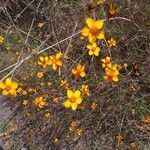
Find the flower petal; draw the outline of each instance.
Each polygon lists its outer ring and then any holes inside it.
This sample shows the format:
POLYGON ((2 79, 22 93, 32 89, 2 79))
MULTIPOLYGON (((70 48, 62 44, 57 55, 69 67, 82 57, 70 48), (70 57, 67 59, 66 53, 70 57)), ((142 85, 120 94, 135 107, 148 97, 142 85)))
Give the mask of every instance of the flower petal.
POLYGON ((118 77, 116 76, 112 78, 114 80, 112 81, 118 82, 118 77))
POLYGON ((81 30, 81 34, 86 37, 87 36, 89 36, 89 29, 86 27, 85 27, 81 30))
POLYGON ((104 39, 105 35, 104 37, 104 31, 101 31, 97 37, 99 39, 104 39))
POLYGON ((73 96, 73 91, 69 90, 67 90, 67 97, 70 98, 73 96))
POLYGON ((62 66, 62 62, 59 60, 58 62, 57 60, 57 65, 60 66, 62 66))
POLYGON ((90 34, 89 33, 88 39, 89 37, 89 42, 92 43, 96 40, 96 37, 94 35, 90 34))
POLYGON ((77 89, 74 93, 74 96, 77 98, 79 98, 81 94, 82 93, 78 90, 77 89))
POLYGON ((85 77, 86 75, 84 71, 80 74, 81 77, 85 77))
POLYGON ((82 98, 78 98, 76 102, 78 103, 76 104, 81 104, 82 102, 82 98))
POLYGON ((10 92, 10 94, 15 95, 16 93, 16 91, 12 89, 8 92, 10 92))
POLYGON ((97 29, 101 29, 102 28, 104 24, 103 20, 97 20, 95 23, 95 25, 97 29))
POLYGON ((91 45, 87 45, 87 49, 92 49, 92 46, 91 45))
POLYGON ((15 89, 18 87, 18 83, 17 82, 13 82, 12 84, 12 88, 15 89))
POLYGON ((5 85, 1 80, 0 84, 0 88, 3 89, 6 87, 5 85))
POLYGON ((9 91, 5 90, 3 90, 2 93, 3 96, 7 96, 9 93, 9 91))
POLYGON ((12 81, 11 78, 7 78, 5 82, 5 84, 11 86, 12 85, 12 81))
POLYGON ((77 104, 75 103, 71 105, 72 110, 75 111, 77 108, 77 104))
POLYGON ((62 104, 67 108, 71 107, 71 104, 69 100, 67 100, 62 104))
POLYGON ((62 55, 62 53, 60 52, 56 54, 56 59, 60 59, 62 55))
POLYGON ((91 56, 92 54, 93 56, 93 51, 90 50, 88 54, 91 56))
POLYGON ((95 51, 94 54, 95 56, 99 56, 99 51, 95 51))
POLYGON ((87 18, 86 21, 87 26, 90 28, 92 28, 94 25, 95 21, 91 18, 87 18))
POLYGON ((52 66, 53 70, 56 70, 57 68, 57 67, 54 63, 52 66))

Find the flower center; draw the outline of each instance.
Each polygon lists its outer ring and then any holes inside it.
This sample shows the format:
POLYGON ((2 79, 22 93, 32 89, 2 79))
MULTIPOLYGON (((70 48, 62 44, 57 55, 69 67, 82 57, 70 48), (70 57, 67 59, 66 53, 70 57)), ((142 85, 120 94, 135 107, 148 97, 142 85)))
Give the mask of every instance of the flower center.
POLYGON ((46 64, 46 61, 44 60, 43 59, 42 64, 46 64))
POLYGON ((72 103, 75 103, 76 101, 76 97, 72 96, 70 99, 71 104, 72 103))
POLYGON ((90 32, 93 36, 94 35, 98 34, 99 31, 100 30, 95 27, 94 27, 92 28, 91 28, 90 32))
POLYGON ((9 86, 8 86, 4 89, 7 91, 8 91, 12 88, 9 86))
POLYGON ((94 52, 96 51, 96 47, 94 47, 91 49, 93 53, 94 52))

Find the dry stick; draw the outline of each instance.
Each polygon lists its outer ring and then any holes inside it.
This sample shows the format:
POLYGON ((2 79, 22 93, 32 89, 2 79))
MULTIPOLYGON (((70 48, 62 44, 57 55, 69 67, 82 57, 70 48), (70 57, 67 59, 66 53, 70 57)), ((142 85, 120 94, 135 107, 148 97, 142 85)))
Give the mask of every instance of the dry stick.
MULTIPOLYGON (((142 30, 139 25, 134 22, 131 20, 127 18, 121 17, 116 17, 108 19, 109 20, 115 20, 120 19, 118 20, 123 20, 131 22, 133 22, 137 28, 138 27, 141 31, 142 30)), ((107 20, 103 20, 106 21, 107 21, 107 20)))
MULTIPOLYGON (((20 60, 23 52, 28 41, 30 33, 33 27, 35 20, 35 16, 32 20, 32 22, 29 30, 25 41, 24 45, 21 50, 21 52, 17 60, 18 62, 20 60)), ((38 11, 38 10, 43 0, 41 0, 38 5, 36 11, 37 13, 38 11)), ((11 77, 12 77, 14 73, 13 71, 11 77)))
POLYGON ((111 55, 111 51, 110 48, 107 43, 106 39, 104 37, 104 40, 108 48, 110 58, 112 59, 111 55))
MULTIPOLYGON (((35 21, 35 16, 33 19, 29 30, 25 41, 24 46, 26 45, 28 41, 29 37, 31 31, 35 21)), ((20 59, 22 54, 24 50, 24 47, 23 47, 21 51, 19 58, 18 56, 18 62, 19 60, 20 59)), ((38 5, 36 11, 37 13, 38 11, 38 10, 43 0, 41 0, 38 5)))
MULTIPOLYGON (((45 51, 55 46, 56 45, 65 41, 72 37, 73 36, 69 36, 69 37, 56 43, 57 44, 54 44, 38 52, 37 54, 43 53, 45 51)), ((6 68, 1 71, 0 72, 1 73, 13 67, 14 65, 15 67, 15 65, 19 66, 25 61, 22 62, 21 60, 20 65, 17 65, 19 63, 18 62, 6 68)), ((118 19, 124 20, 132 22, 131 20, 126 18, 120 17, 114 17, 116 18, 112 18, 108 20, 113 20, 118 19)), ((9 76, 11 74, 9 73, 1 80, 3 80, 9 76)), ((27 60, 27 57, 29 59, 32 57, 33 56, 29 55, 29 58, 28 57, 28 56, 23 60, 27 60)), ((19 29, 20 31, 26 34, 25 32, 19 29)), ((74 36, 80 33, 80 32, 77 33, 73 35, 74 36)), ((106 21, 107 21, 107 20, 103 20, 106 21)), ((139 25, 138 27, 140 28, 139 25)), ((107 44, 106 40, 105 41, 107 44)), ((16 70, 16 67, 15 68, 16 70)))
POLYGON ((19 62, 14 63, 13 65, 11 65, 4 69, 0 71, 0 73, 2 73, 7 70, 17 65, 19 62))
MULTIPOLYGON (((58 40, 57 36, 55 32, 55 28, 53 24, 53 21, 51 21, 53 33, 57 43, 58 41, 58 40)), ((59 51, 61 51, 61 46, 58 44, 59 51)))
MULTIPOLYGON (((78 35, 80 32, 79 32, 75 33, 75 34, 68 37, 50 46, 38 52, 37 54, 40 54, 53 47, 56 45, 61 43, 69 39, 74 36, 78 35)), ((2 80, 6 79, 10 74, 11 76, 11 73, 17 69, 23 62, 31 58, 32 56, 32 54, 29 55, 25 58, 19 62, 20 63, 16 65, 14 69, 9 72, 5 77, 0 80, 2 80)), ((15 62, 15 64, 16 64, 16 63, 15 62)))
MULTIPOLYGON (((43 41, 37 38, 30 34, 29 35, 29 36, 38 41, 42 43, 43 43, 43 41)), ((18 28, 16 28, 16 29, 24 34, 28 34, 28 33, 18 28)), ((50 45, 45 42, 44 44, 48 46, 50 45)), ((48 36, 52 35, 53 34, 49 34, 48 36)), ((57 51, 56 49, 55 51, 57 51)))
POLYGON ((14 20, 15 21, 20 17, 23 12, 27 9, 29 5, 30 5, 36 0, 31 1, 28 5, 28 6, 27 6, 18 14, 14 20))
MULTIPOLYGON (((74 37, 72 36, 69 41, 66 51, 64 55, 64 58, 67 54, 72 41, 72 37, 74 37)), ((77 27, 78 24, 77 21, 73 30, 72 35, 74 35, 75 31, 77 27)))
MULTIPOLYGON (((64 54, 64 58, 65 58, 69 50, 69 48, 71 44, 73 36, 77 27, 78 23, 76 21, 75 26, 73 30, 72 35, 72 36, 69 41, 66 51, 64 54)), ((59 69, 59 76, 61 72, 60 71, 59 69)))
MULTIPOLYGON (((20 60, 25 47, 23 47, 27 44, 30 32, 31 32, 35 19, 36 18, 33 18, 30 28, 25 41, 24 45, 21 50, 21 52, 17 60, 18 62, 20 60)), ((13 69, 14 71, 12 72, 11 79, 14 73, 15 69, 15 68, 13 69)))
MULTIPOLYGON (((48 36, 46 40, 42 41, 39 39, 34 37, 33 35, 29 34, 30 35, 29 36, 42 43, 37 49, 37 50, 42 46, 44 45, 42 44, 47 44, 45 45, 49 46, 46 42, 50 36, 51 35, 48 36)), ((13 67, 19 63, 19 62, 14 63, 16 64, 11 65, 4 69, 0 71, 0 73, 2 73, 7 70, 13 67)), ((25 34, 28 34, 28 33, 18 28, 16 28, 16 29, 25 34)), ((54 51, 58 52, 58 51, 54 49, 54 51)))
POLYGON ((55 46, 56 45, 61 43, 71 38, 72 37, 73 37, 79 34, 80 32, 80 31, 76 33, 75 34, 68 37, 50 46, 38 52, 37 54, 43 53, 45 51, 55 46))
MULTIPOLYGON (((116 18, 112 18, 108 20, 113 20, 119 19, 128 21, 133 22, 131 20, 126 18, 120 17, 114 17, 116 18)), ((0 71, 0 73, 1 73, 9 69, 18 64, 18 62, 0 71)), ((24 31, 20 29, 15 27, 17 30, 25 34, 27 34, 29 33, 27 33, 24 31)), ((28 35, 31 37, 41 42, 41 40, 39 40, 39 39, 34 37, 34 36, 30 34, 28 35)), ((49 45, 47 43, 44 44, 49 45)), ((107 20, 103 20, 106 21, 107 21, 107 20)), ((138 25, 137 26, 140 28, 138 25)), ((52 47, 51 46, 51 48, 52 48, 52 47)))

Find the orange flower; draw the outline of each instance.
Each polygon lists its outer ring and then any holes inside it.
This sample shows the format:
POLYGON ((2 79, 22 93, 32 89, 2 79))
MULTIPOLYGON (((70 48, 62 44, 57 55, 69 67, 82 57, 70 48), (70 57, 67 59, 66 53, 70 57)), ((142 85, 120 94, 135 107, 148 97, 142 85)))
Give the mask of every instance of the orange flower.
POLYGON ((102 4, 106 2, 106 0, 98 0, 97 4, 102 4))
POLYGON ((43 72, 38 72, 37 75, 38 78, 42 78, 43 76, 43 72))
POLYGON ((116 139, 118 143, 124 142, 123 141, 124 137, 120 134, 116 136, 116 139))
POLYGON ((116 46, 116 40, 112 38, 109 40, 108 41, 110 47, 116 46))
POLYGON ((72 131, 74 131, 77 127, 77 123, 78 122, 74 121, 70 124, 69 130, 72 131))
POLYGON ((49 64, 49 60, 48 56, 44 56, 46 57, 40 57, 38 63, 40 65, 44 68, 47 68, 45 67, 49 64))
POLYGON ((44 26, 44 23, 43 22, 39 22, 38 25, 39 29, 40 28, 44 26))
POLYGON ((144 122, 150 124, 150 115, 148 116, 146 116, 143 120, 144 122))
POLYGON ((111 65, 111 61, 110 57, 107 56, 106 58, 100 60, 103 62, 102 65, 103 68, 108 68, 106 67, 110 68, 112 64, 111 65))
POLYGON ((62 53, 58 52, 60 53, 58 53, 55 55, 51 55, 49 60, 49 64, 52 65, 53 70, 56 70, 57 68, 62 66, 62 61, 60 59, 62 55, 62 53))
POLYGON ((87 27, 84 27, 81 31, 82 36, 87 37, 88 37, 90 43, 92 43, 96 41, 96 39, 104 39, 104 33, 102 29, 103 28, 103 24, 104 24, 103 20, 95 20, 91 18, 87 18, 86 21, 87 27))
POLYGON ((100 51, 100 49, 95 42, 89 45, 87 45, 87 47, 89 50, 89 55, 93 55, 98 56, 100 51))
POLYGON ((37 97, 33 102, 33 104, 39 107, 39 108, 43 108, 48 105, 47 104, 47 103, 43 97, 37 97))
POLYGON ((0 35, 0 46, 4 41, 4 37, 0 35))
POLYGON ((68 84, 67 80, 61 80, 61 82, 60 86, 66 89, 68 89, 69 84, 68 84))
POLYGON ((79 90, 83 93, 81 94, 85 96, 90 96, 89 89, 88 85, 82 85, 81 89, 79 90))
POLYGON ((82 103, 81 92, 78 90, 75 91, 67 90, 67 95, 68 99, 62 104, 67 108, 71 107, 74 112, 76 109, 77 109, 78 105, 82 103))
POLYGON ((82 64, 77 64, 77 66, 76 67, 72 69, 72 74, 76 75, 74 76, 76 77, 80 77, 78 76, 85 77, 86 75, 86 74, 84 70, 85 70, 85 66, 80 65, 82 64))
POLYGON ((116 67, 117 66, 113 66, 109 68, 104 69, 106 70, 105 71, 104 79, 108 81, 109 82, 118 82, 119 79, 118 78, 119 72, 116 67))
POLYGON ((94 101, 91 105, 92 110, 96 109, 97 105, 94 101))
POLYGON ((116 4, 110 4, 108 10, 108 17, 114 17, 118 12, 118 8, 116 4))
POLYGON ((16 96, 16 92, 18 92, 16 90, 18 86, 18 83, 17 82, 13 82, 11 78, 7 78, 5 81, 5 82, 0 81, 0 89, 4 90, 2 92, 3 97, 4 96, 6 96, 10 94, 14 96, 16 96))

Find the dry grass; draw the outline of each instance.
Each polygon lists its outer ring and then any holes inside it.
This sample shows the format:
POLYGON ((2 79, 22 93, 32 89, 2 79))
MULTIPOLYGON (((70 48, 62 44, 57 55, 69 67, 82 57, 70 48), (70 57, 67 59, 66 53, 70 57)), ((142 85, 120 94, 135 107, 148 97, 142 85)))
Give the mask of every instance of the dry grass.
POLYGON ((87 9, 87 2, 84 0, 66 0, 62 1, 40 0, 36 1, 22 0, 8 0, 8 2, 1 2, 0 14, 1 12, 0 32, 5 38, 5 42, 0 46, 1 50, 0 57, 0 80, 10 76, 16 81, 23 84, 22 88, 27 91, 31 88, 37 89, 36 93, 29 92, 25 95, 21 94, 15 98, 7 97, 1 102, 0 110, 11 109, 11 113, 2 121, 3 113, 0 119, 0 131, 2 132, 1 141, 6 150, 18 150, 22 149, 31 150, 35 149, 40 150, 75 149, 84 150, 88 149, 99 150, 135 149, 144 150, 150 149, 149 129, 149 125, 143 122, 144 117, 150 115, 150 105, 149 101, 150 81, 149 75, 150 66, 149 37, 148 28, 150 24, 148 16, 149 7, 148 0, 111 0, 102 6, 96 8, 90 12, 87 9), (127 62, 128 66, 127 69, 121 69, 119 81, 115 87, 103 80, 104 71, 101 66, 101 59, 110 54, 109 48, 104 39, 100 44, 102 50, 99 57, 90 57, 86 49, 87 41, 80 39, 79 31, 85 24, 85 17, 94 17, 98 19, 107 19, 107 11, 109 3, 115 3, 119 8, 119 12, 116 17, 106 21, 105 28, 106 39, 113 37, 117 40, 117 45, 111 51, 111 55, 114 62, 122 65, 127 62), (60 86, 60 81, 65 78, 68 81, 70 89, 80 89, 81 85, 85 84, 89 85, 91 96, 86 98, 75 113, 70 109, 65 109, 62 104, 66 98, 66 90, 60 86), (55 72, 50 67, 43 69, 35 64, 38 60, 39 56, 54 54, 59 51, 67 55, 70 59, 63 59, 63 66, 61 70, 55 72), (87 76, 83 79, 76 79, 71 75, 71 70, 78 62, 85 65, 87 76), (48 95, 46 100, 50 103, 45 109, 38 109, 32 104, 32 100, 39 96, 48 95), (80 136, 77 135, 77 130, 70 132, 69 127, 72 121, 77 121, 78 128, 83 130, 80 136), (38 79, 36 75, 40 71, 44 71, 44 78, 38 79), (29 105, 25 106, 21 104, 24 99, 29 100, 29 105), (119 134, 124 138, 119 143, 116 139, 119 134), (91 105, 94 101, 97 105, 96 109, 92 110, 91 105), (50 112, 50 118, 45 117, 45 112, 50 112), (42 27, 38 27, 38 23, 44 23, 42 27), (58 102, 54 102, 54 98, 58 98, 58 102), (46 85, 51 82, 51 86, 46 85), (7 135, 2 133, 8 133, 7 135))

